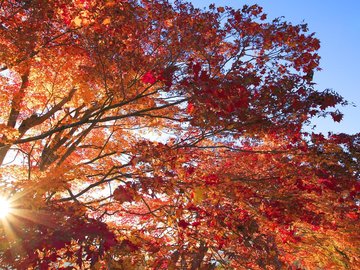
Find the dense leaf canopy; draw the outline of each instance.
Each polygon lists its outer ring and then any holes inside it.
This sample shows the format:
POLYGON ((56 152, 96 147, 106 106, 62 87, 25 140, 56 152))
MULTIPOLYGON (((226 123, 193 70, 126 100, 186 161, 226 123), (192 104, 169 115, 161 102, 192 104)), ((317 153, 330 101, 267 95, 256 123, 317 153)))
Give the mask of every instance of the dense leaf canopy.
POLYGON ((331 269, 360 269, 359 252, 359 135, 317 134, 306 128, 312 117, 330 116, 336 121, 341 121, 342 115, 334 106, 347 104, 338 94, 329 90, 318 91, 312 79, 313 72, 319 69, 319 40, 309 33, 306 24, 294 25, 281 19, 268 20, 259 6, 244 6, 241 10, 211 6, 206 10, 196 9, 190 4, 179 1, 171 4, 164 0, 127 0, 117 1, 95 0, 5 0, 0 3, 0 158, 1 196, 9 201, 12 210, 0 221, 0 267, 4 269, 331 269))

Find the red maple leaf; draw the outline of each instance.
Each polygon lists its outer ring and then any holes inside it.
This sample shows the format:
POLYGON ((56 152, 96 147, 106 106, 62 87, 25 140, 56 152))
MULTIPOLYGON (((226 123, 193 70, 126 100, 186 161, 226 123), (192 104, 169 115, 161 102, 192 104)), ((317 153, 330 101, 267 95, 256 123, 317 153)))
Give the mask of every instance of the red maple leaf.
POLYGON ((150 72, 146 72, 142 78, 141 81, 144 83, 154 84, 156 82, 156 78, 153 73, 154 72, 148 71, 150 72))
POLYGON ((180 220, 178 223, 178 226, 185 229, 186 228, 190 225, 189 223, 184 220, 180 220))
POLYGON ((338 112, 331 112, 331 115, 334 121, 336 122, 340 122, 342 120, 343 116, 343 114, 337 111, 338 112))
POLYGON ((113 195, 115 200, 121 202, 119 203, 129 202, 133 201, 133 196, 129 191, 129 190, 121 186, 120 186, 114 191, 113 195))

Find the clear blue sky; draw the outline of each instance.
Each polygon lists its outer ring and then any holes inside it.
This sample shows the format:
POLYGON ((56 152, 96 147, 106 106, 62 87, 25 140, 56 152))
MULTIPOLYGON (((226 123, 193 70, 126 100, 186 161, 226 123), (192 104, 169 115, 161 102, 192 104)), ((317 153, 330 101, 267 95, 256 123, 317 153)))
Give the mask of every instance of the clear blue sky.
POLYGON ((310 32, 315 32, 317 37, 321 42, 321 48, 319 53, 322 58, 320 67, 324 70, 315 74, 314 80, 317 84, 317 89, 322 90, 328 88, 335 90, 346 99, 351 102, 355 103, 357 107, 348 106, 339 109, 346 115, 341 123, 335 123, 330 119, 323 119, 314 120, 313 123, 317 126, 316 130, 324 132, 343 132, 352 134, 360 132, 360 14, 360 0, 349 0, 345 1, 333 0, 233 0, 189 0, 198 8, 208 7, 209 4, 214 3, 218 6, 230 6, 236 8, 240 8, 245 4, 249 5, 256 4, 264 8, 264 12, 268 14, 268 19, 272 19, 276 17, 284 16, 286 20, 295 23, 300 23, 304 21, 308 24, 310 32))

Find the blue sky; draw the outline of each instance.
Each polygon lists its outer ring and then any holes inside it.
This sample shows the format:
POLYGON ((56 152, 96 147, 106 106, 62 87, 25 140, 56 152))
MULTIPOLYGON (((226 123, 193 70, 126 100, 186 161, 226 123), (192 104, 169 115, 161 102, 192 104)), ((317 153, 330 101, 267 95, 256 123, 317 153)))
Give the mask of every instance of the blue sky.
POLYGON ((213 2, 218 6, 230 6, 236 8, 240 8, 245 4, 249 5, 256 4, 264 8, 264 12, 268 14, 268 19, 272 19, 276 17, 284 16, 285 20, 295 23, 300 23, 304 21, 308 24, 310 32, 315 32, 317 37, 321 42, 321 48, 319 52, 321 59, 320 66, 323 70, 315 74, 314 80, 317 84, 317 89, 322 90, 328 88, 335 90, 347 100, 357 105, 357 107, 350 106, 339 108, 345 115, 342 123, 334 123, 330 118, 326 119, 317 119, 312 122, 317 126, 316 131, 326 132, 331 131, 336 133, 341 132, 352 134, 360 132, 360 19, 359 15, 360 7, 360 0, 354 0, 341 1, 337 0, 283 0, 227 0, 189 0, 197 7, 206 7, 213 2))

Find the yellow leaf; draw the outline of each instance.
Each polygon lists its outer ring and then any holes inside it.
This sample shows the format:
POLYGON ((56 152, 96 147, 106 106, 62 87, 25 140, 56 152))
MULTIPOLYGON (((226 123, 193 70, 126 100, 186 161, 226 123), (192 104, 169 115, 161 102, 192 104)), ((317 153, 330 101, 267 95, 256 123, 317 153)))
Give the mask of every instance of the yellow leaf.
POLYGON ((197 203, 201 203, 203 201, 204 197, 204 188, 200 187, 198 187, 194 189, 194 202, 197 203))
POLYGON ((79 16, 75 17, 75 19, 73 21, 75 25, 75 26, 80 27, 82 24, 82 18, 81 20, 80 16, 79 16))
POLYGON ((108 17, 109 18, 104 19, 102 23, 104 25, 109 25, 111 21, 112 20, 108 17))

